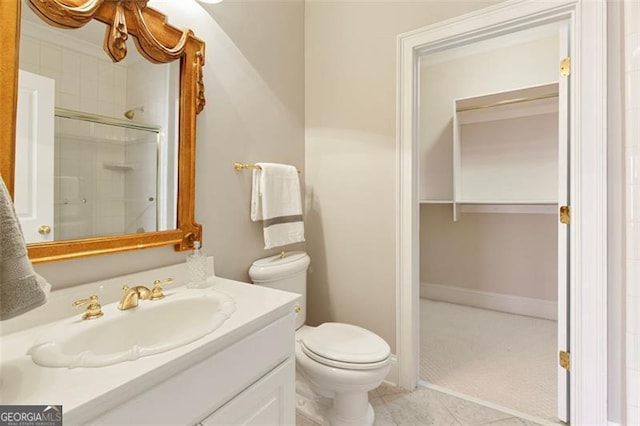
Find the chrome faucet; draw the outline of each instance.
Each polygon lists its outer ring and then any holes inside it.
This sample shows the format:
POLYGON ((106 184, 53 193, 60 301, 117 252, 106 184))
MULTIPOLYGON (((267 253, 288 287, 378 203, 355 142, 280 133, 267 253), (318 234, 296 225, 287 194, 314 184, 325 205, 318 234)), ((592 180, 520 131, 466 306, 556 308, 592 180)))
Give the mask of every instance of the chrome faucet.
POLYGON ((152 291, 144 286, 140 285, 130 288, 127 285, 123 286, 124 294, 118 305, 118 309, 123 310, 127 310, 138 306, 138 302, 140 299, 145 300, 151 299, 152 295, 152 291))

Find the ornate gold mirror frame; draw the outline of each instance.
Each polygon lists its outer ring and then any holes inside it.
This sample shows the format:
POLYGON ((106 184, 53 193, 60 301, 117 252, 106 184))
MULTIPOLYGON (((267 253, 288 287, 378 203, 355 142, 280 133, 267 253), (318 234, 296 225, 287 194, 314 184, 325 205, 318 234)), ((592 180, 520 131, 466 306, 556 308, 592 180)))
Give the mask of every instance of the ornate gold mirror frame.
MULTIPOLYGON (((114 62, 122 60, 127 54, 126 41, 131 34, 139 53, 153 63, 165 63, 180 59, 180 94, 178 168, 177 229, 163 231, 31 244, 28 245, 29 258, 34 262, 44 262, 168 245, 174 245, 176 250, 185 250, 193 246, 193 241, 201 239, 202 226, 195 222, 195 147, 196 115, 203 110, 205 102, 202 75, 205 44, 189 30, 180 30, 166 23, 166 16, 147 6, 147 0, 28 0, 30 6, 44 21, 53 26, 70 29, 81 27, 94 19, 106 24, 104 49, 114 62)), ((0 172, 11 194, 13 194, 15 172, 14 168, 21 8, 21 0, 0 0, 0 26, 2 32, 0 46, 0 172)))

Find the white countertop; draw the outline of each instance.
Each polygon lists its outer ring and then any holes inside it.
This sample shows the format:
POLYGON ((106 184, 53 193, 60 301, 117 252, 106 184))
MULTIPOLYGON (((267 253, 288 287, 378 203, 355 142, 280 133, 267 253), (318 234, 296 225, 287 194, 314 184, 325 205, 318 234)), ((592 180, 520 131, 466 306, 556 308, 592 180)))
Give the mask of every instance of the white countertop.
MULTIPOLYGON (((62 405, 65 423, 80 423, 112 408, 186 368, 203 360, 291 312, 299 295, 211 276, 209 282, 213 290, 223 292, 235 300, 237 309, 229 319, 217 330, 187 345, 162 353, 141 358, 137 360, 98 368, 50 368, 37 366, 26 353, 43 332, 55 323, 49 322, 22 329, 14 324, 10 324, 11 333, 0 336, 0 405, 62 405)), ((179 275, 184 272, 183 264, 147 272, 153 275, 153 279, 179 275)), ((64 299, 70 305, 78 291, 87 291, 86 285, 82 288, 52 293, 52 299, 64 299)), ((27 318, 26 323, 38 322, 35 317, 56 316, 51 307, 47 312, 27 318)), ((190 290, 180 287, 172 288, 166 287, 165 293, 190 290)), ((84 310, 78 309, 74 315, 81 316, 84 310)), ((110 302, 102 300, 103 305, 110 302)))

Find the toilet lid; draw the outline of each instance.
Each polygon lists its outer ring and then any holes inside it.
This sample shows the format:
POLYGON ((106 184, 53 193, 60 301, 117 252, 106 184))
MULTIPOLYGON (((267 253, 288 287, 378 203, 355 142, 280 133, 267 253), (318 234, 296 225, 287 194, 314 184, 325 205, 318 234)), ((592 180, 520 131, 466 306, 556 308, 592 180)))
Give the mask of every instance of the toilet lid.
POLYGON ((382 338, 370 331, 354 325, 338 323, 324 323, 303 336, 300 342, 302 350, 311 358, 321 363, 342 368, 374 368, 385 364, 390 356, 390 347, 382 338))

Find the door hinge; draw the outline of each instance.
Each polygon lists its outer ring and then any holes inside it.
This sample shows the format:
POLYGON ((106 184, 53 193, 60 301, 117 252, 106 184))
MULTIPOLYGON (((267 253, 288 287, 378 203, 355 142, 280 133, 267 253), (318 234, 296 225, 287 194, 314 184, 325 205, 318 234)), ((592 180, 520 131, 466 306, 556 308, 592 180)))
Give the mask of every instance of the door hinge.
POLYGON ((563 351, 559 351, 559 363, 561 367, 568 371, 570 371, 571 357, 569 352, 563 351))
POLYGON ((570 57, 566 57, 560 61, 560 72, 562 76, 566 77, 570 75, 571 73, 571 59, 570 57))
POLYGON ((571 220, 571 211, 569 206, 561 206, 560 209, 560 222, 564 224, 570 224, 571 220))

